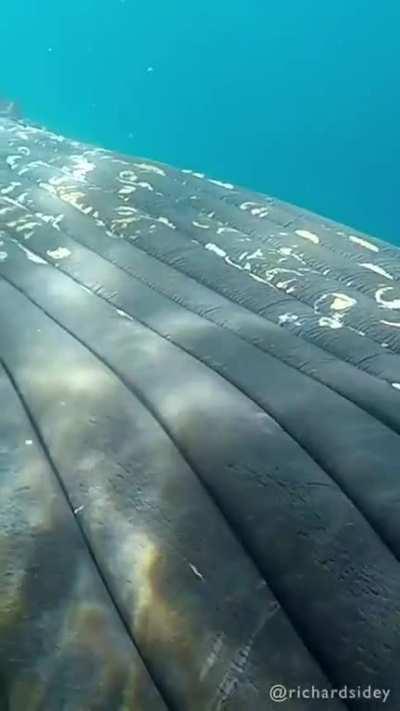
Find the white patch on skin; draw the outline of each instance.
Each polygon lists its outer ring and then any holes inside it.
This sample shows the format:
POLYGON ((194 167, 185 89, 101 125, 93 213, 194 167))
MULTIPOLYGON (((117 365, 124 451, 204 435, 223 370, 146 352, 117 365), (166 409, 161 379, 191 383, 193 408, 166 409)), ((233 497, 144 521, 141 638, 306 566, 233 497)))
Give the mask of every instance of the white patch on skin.
POLYGON ((211 179, 207 182, 209 182, 220 187, 227 188, 225 189, 233 190, 234 188, 234 186, 230 183, 220 181, 211 179))
POLYGON ((6 260, 8 256, 8 253, 4 251, 0 251, 0 262, 2 262, 6 260))
POLYGON ((39 256, 32 252, 28 249, 22 245, 20 243, 16 242, 17 246, 24 252, 29 260, 34 263, 39 264, 47 264, 47 262, 39 256))
POLYGON ((138 186, 148 190, 152 192, 154 192, 154 188, 153 187, 150 183, 143 181, 139 181, 137 182, 137 186, 138 186))
POLYGON ((19 182, 15 182, 13 181, 10 185, 0 190, 1 194, 6 195, 10 194, 16 187, 21 186, 21 183, 19 182))
POLYGON ((226 257, 227 255, 225 251, 216 245, 212 243, 206 243, 205 248, 221 257, 226 257))
POLYGON ((162 176, 166 176, 166 173, 162 169, 157 166, 145 163, 135 163, 134 165, 138 168, 147 172, 153 173, 162 176))
POLYGON ((201 580, 204 580, 204 578, 202 574, 199 571, 194 564, 190 563, 189 562, 189 566, 192 571, 197 578, 201 580))
POLYGON ((125 318, 126 318, 131 321, 134 321, 133 317, 129 315, 129 314, 124 311, 120 309, 116 309, 117 313, 125 318))
POLYGON ((221 227, 217 229, 217 234, 221 234, 226 232, 239 233, 239 230, 229 227, 221 227))
POLYGON ((209 225, 200 223, 196 221, 192 221, 192 225, 198 228, 203 229, 210 229, 210 227, 209 225))
POLYGON ((86 176, 88 174, 94 170, 96 166, 95 164, 88 161, 85 155, 72 155, 71 159, 75 165, 71 172, 72 176, 77 179, 84 179, 86 176))
POLYGON ((400 309, 400 299, 398 298, 391 300, 384 300, 383 295, 388 291, 393 290, 393 287, 382 287, 376 291, 375 298, 378 304, 382 307, 390 309, 400 309))
POLYGON ((33 441, 29 439, 27 439, 26 441, 25 439, 25 443, 28 447, 29 446, 33 444, 33 441))
POLYGON ((74 511, 73 511, 75 515, 77 515, 85 509, 84 505, 82 505, 74 509, 74 511))
POLYGON ((327 293, 318 298, 314 304, 314 311, 317 315, 325 312, 325 314, 320 317, 318 322, 321 327, 329 327, 333 329, 338 329, 343 327, 343 320, 345 313, 351 309, 356 304, 356 300, 342 293, 332 292, 334 293, 327 293), (334 313, 326 315, 326 309, 334 313))
POLYGON ((295 230, 295 234, 314 243, 315 244, 319 244, 320 241, 318 236, 315 234, 307 230, 303 230, 301 229, 299 230, 295 230))
POLYGON ((391 327, 400 328, 400 322, 393 322, 385 320, 381 320, 380 323, 391 327))
POLYGON ((360 263, 360 266, 364 268, 368 269, 388 279, 393 280, 393 276, 386 271, 386 270, 379 266, 371 263, 360 263))
POLYGON ((13 155, 7 157, 6 162, 9 167, 14 170, 17 166, 18 162, 21 160, 21 156, 19 155, 13 155))
POLYGON ((263 258, 263 253, 259 247, 256 251, 251 254, 250 253, 247 257, 247 260, 263 258))
POLYGON ((247 201, 240 204, 239 208, 244 211, 248 211, 255 208, 260 208, 259 203, 250 201, 247 201))
POLYGON ((369 242, 368 241, 354 235, 349 235, 349 240, 371 251, 375 252, 379 252, 379 248, 375 245, 369 242))
POLYGON ((200 681, 203 681, 220 656, 224 641, 224 635, 221 633, 217 635, 217 636, 212 646, 211 650, 206 659, 201 669, 200 674, 200 681))
POLYGON ((306 263, 300 256, 293 252, 293 248, 289 247, 281 247, 277 250, 282 256, 283 254, 284 259, 278 261, 284 261, 289 257, 290 257, 301 263, 303 265, 307 264, 306 263))
POLYGON ((160 216, 157 221, 166 225, 170 228, 175 230, 176 228, 176 226, 171 222, 166 217, 160 216))
POLYGON ((118 192, 121 195, 128 195, 136 191, 138 189, 134 186, 132 185, 125 185, 125 186, 121 188, 118 192))
POLYGON ((14 227, 16 228, 16 232, 28 232, 32 230, 34 228, 38 226, 38 222, 34 222, 30 221, 32 222, 27 222, 20 224, 18 224, 14 227))
POLYGON ((20 154, 27 156, 29 156, 31 152, 30 153, 30 149, 26 146, 19 146, 17 149, 20 154))
POLYGON ((391 383, 392 387, 398 390, 400 390, 400 383, 391 383))
POLYGON ((283 325, 286 323, 292 323, 298 325, 300 325, 300 320, 298 315, 290 313, 286 313, 279 316, 278 321, 279 325, 283 325))
POLYGON ((343 327, 343 325, 338 314, 333 315, 335 316, 329 317, 321 317, 319 320, 319 325, 323 327, 327 326, 333 329, 338 329, 343 327))
POLYGON ((348 296, 344 294, 337 293, 332 294, 335 298, 330 308, 335 311, 345 311, 349 309, 357 303, 355 299, 348 296))
POLYGON ((254 208, 251 210, 251 214, 255 216, 262 218, 266 217, 269 213, 271 211, 265 208, 254 208))
POLYGON ((71 255, 71 251, 66 248, 62 247, 60 247, 55 250, 47 250, 47 255, 54 259, 63 259, 70 256, 71 255))

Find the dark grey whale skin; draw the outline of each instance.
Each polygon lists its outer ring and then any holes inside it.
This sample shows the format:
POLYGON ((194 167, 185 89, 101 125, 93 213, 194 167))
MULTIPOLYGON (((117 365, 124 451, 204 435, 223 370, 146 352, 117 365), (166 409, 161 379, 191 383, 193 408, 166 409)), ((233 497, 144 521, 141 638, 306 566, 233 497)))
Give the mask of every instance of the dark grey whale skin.
POLYGON ((260 711, 277 708, 269 693, 275 683, 294 690, 284 709, 400 709, 400 288, 400 253, 395 247, 274 199, 145 159, 128 157, 82 144, 5 116, 0 119, 0 678, 0 708, 15 711, 260 711), (345 687, 391 690, 387 701, 341 699, 330 690, 345 687), (313 685, 333 698, 310 702, 295 690, 313 685))

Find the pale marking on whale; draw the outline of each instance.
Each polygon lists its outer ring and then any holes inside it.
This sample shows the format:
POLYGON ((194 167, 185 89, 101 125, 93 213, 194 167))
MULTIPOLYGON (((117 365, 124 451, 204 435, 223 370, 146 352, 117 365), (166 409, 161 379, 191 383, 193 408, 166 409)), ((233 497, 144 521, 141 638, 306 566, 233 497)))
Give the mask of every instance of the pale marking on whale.
POLYGON ((157 166, 145 163, 134 163, 135 167, 136 167, 146 172, 153 173, 162 176, 166 176, 166 172, 157 166))
POLYGON ((2 195, 7 195, 14 191, 16 187, 18 187, 22 185, 20 184, 22 183, 13 181, 8 186, 1 189, 1 191, 0 191, 2 195))
POLYGON ((26 146, 19 146, 17 149, 18 153, 27 156, 31 155, 31 153, 30 149, 26 146))
POLYGON ((364 268, 368 269, 388 279, 392 280, 395 278, 390 274, 383 268, 375 264, 371 263, 360 263, 360 266, 364 268))
POLYGON ((117 308, 116 310, 118 314, 131 321, 134 321, 134 318, 129 314, 125 311, 117 308))
POLYGON ((328 315, 321 315, 318 322, 321 327, 328 327, 334 329, 339 329, 343 327, 343 319, 346 313, 357 303, 356 299, 352 298, 345 294, 339 292, 325 293, 314 302, 314 310, 315 314, 320 315, 322 306, 325 305, 332 313, 328 315))
POLYGON ((385 300, 382 295, 387 292, 393 290, 393 287, 386 286, 388 287, 383 287, 377 290, 375 294, 375 298, 377 302, 381 307, 395 310, 400 308, 400 298, 396 298, 392 300, 385 300))
POLYGON ((165 225, 174 230, 176 229, 176 225, 173 224, 167 217, 161 216, 157 218, 157 221, 165 225))
POLYGON ((137 184, 137 186, 141 187, 148 190, 152 192, 154 192, 154 187, 149 183, 145 181, 138 181, 137 184))
POLYGON ((36 264, 48 264, 46 261, 36 254, 32 252, 18 242, 13 240, 17 247, 24 252, 29 260, 30 261, 36 264))
POLYGON ((192 571, 197 578, 201 580, 204 580, 204 576, 202 575, 194 564, 190 563, 189 562, 189 566, 192 571))
POLYGON ((359 245, 374 252, 379 252, 379 248, 377 246, 370 242, 354 235, 350 235, 349 234, 348 239, 354 243, 359 245))
POLYGON ((197 222, 198 221, 194 220, 192 221, 192 225, 198 228, 202 229, 206 229, 206 230, 210 229, 210 225, 205 224, 197 222))
POLYGON ((57 249, 53 250, 47 250, 46 253, 49 256, 54 259, 63 259, 68 257, 71 255, 71 251, 69 249, 62 247, 58 247, 57 249))
POLYGON ((0 262, 2 262, 6 260, 8 256, 8 253, 4 251, 0 251, 0 262))
POLYGON ((85 155, 73 155, 70 157, 75 166, 71 171, 71 175, 75 178, 79 179, 84 178, 96 168, 95 164, 88 161, 85 155))
POLYGON ((300 229, 296 230, 295 229, 295 234, 315 244, 319 244, 320 241, 318 236, 314 233, 307 230, 300 229))
POLYGON ((60 214, 56 216, 52 215, 48 215, 40 212, 35 212, 35 216, 37 216, 43 221, 48 224, 50 224, 56 229, 60 232, 60 228, 59 225, 62 221, 64 219, 64 215, 60 214))
POLYGON ((234 185, 230 183, 217 180, 213 179, 208 179, 208 182, 217 186, 225 188, 229 190, 233 190, 234 189, 234 185))
POLYGON ((380 324, 381 323, 388 326, 396 328, 400 328, 400 322, 393 322, 385 320, 380 320, 380 324))
POLYGON ((213 252, 219 256, 222 257, 226 257, 227 253, 222 249, 216 245, 212 243, 207 243, 205 246, 206 249, 213 252))
POLYGON ((211 647, 211 650, 206 659, 200 671, 200 680, 203 681, 204 679, 220 657, 221 652, 224 644, 224 633, 218 633, 211 647))
POLYGON ((398 390, 400 390, 400 383, 394 382, 395 383, 391 383, 392 387, 398 390))
MULTIPOLYGON (((225 227, 225 226, 217 229, 217 234, 222 234, 228 232, 234 233, 238 233, 241 232, 237 229, 230 227, 225 227)), ((251 241, 251 239, 249 237, 247 241, 251 241)))
POLYGON ((11 155, 6 158, 6 162, 9 167, 14 170, 17 166, 18 162, 22 159, 22 155, 11 155))
POLYGON ((279 325, 283 325, 287 323, 291 323, 297 325, 301 325, 300 317, 298 315, 288 312, 283 314, 282 314, 278 317, 278 321, 279 325))

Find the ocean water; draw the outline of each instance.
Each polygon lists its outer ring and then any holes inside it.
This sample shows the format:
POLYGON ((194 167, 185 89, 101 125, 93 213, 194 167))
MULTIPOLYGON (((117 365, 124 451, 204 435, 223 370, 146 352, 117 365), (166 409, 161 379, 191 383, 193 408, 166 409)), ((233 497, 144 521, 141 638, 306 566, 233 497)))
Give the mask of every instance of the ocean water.
POLYGON ((0 95, 18 100, 24 115, 53 129, 82 140, 198 170, 296 203, 400 245, 399 171, 400 159, 400 0, 377 2, 362 0, 336 0, 332 3, 313 0, 176 0, 146 3, 135 0, 13 0, 3 5, 0 18, 0 95))

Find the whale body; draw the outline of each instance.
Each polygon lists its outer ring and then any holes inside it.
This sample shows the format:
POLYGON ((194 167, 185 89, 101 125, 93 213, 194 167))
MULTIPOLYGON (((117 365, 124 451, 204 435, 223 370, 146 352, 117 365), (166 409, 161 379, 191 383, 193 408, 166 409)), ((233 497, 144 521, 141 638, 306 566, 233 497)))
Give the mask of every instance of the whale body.
POLYGON ((273 699, 278 684, 286 691, 289 711, 303 711, 311 706, 306 690, 318 689, 326 710, 381 708, 383 690, 388 690, 385 709, 399 709, 400 603, 400 252, 396 247, 287 203, 189 171, 83 144, 0 112, 0 500, 0 702, 6 711, 36 710, 159 711, 263 711, 277 707, 273 699))

